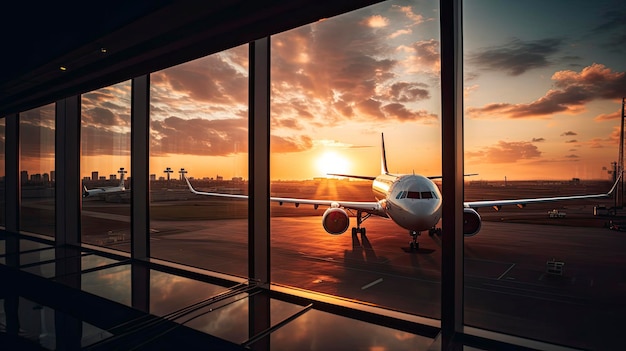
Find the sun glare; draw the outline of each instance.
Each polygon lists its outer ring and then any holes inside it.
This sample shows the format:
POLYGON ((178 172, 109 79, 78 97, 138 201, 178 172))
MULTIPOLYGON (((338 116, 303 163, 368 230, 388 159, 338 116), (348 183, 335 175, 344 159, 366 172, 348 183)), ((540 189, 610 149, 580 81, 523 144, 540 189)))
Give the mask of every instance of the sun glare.
POLYGON ((331 174, 347 174, 349 167, 349 161, 345 158, 339 155, 334 152, 326 152, 318 158, 317 163, 318 170, 324 175, 331 174))

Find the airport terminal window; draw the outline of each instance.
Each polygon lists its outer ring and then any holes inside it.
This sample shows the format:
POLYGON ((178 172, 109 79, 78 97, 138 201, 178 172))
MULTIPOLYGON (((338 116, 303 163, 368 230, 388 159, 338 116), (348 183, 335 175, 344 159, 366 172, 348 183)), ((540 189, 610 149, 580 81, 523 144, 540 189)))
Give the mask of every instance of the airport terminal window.
MULTIPOLYGON (((331 175, 344 174, 376 177, 381 174, 381 133, 384 133, 386 153, 390 173, 399 174, 424 173, 432 176, 441 175, 439 21, 438 2, 388 1, 271 36, 271 153, 270 164, 271 192, 274 196, 323 200, 362 201, 373 202, 372 181, 331 175)), ((367 229, 366 235, 350 231, 356 224, 357 210, 332 209, 333 215, 324 216, 329 207, 285 202, 271 204, 271 277, 273 282, 367 302, 423 316, 440 318, 440 240, 426 235, 419 237, 420 249, 410 250, 410 232, 389 220, 375 216, 368 217, 361 226, 367 229), (340 228, 333 219, 348 215, 351 226, 340 228), (328 235, 327 230, 340 232, 345 229, 344 235, 328 235)), ((375 186, 389 190, 393 180, 383 178, 375 181, 375 186)))
POLYGON ((243 45, 150 74, 150 200, 151 256, 157 258, 238 276, 247 276, 248 234, 248 200, 212 197, 192 194, 183 177, 188 177, 192 185, 199 191, 244 195, 248 192, 248 45, 243 45))
MULTIPOLYGON (((484 1, 467 1, 463 3, 465 94, 465 172, 479 174, 466 180, 465 201, 508 199, 607 193, 613 183, 619 154, 622 99, 626 93, 626 64, 623 59, 623 43, 625 3, 600 0, 595 2, 536 1, 514 2, 484 1)), ((472 326, 582 349, 612 349, 623 343, 620 329, 626 309, 624 236, 610 229, 610 225, 624 221, 623 198, 618 188, 618 198, 578 200, 529 205, 522 209, 512 206, 502 206, 498 212, 491 207, 477 210, 483 218, 480 233, 464 239, 465 287, 465 324, 472 326), (616 216, 601 210, 606 208, 614 209, 616 216)))
POLYGON ((130 142, 131 124, 130 117, 131 85, 129 80, 117 84, 89 92, 81 95, 81 149, 80 170, 83 192, 81 218, 81 237, 83 242, 130 252, 130 201, 131 197, 130 180, 130 142))
POLYGON ((53 236, 55 232, 55 111, 55 104, 49 104, 44 106, 26 111, 19 114, 20 156, 19 160, 20 164, 21 201, 20 214, 20 231, 53 236))

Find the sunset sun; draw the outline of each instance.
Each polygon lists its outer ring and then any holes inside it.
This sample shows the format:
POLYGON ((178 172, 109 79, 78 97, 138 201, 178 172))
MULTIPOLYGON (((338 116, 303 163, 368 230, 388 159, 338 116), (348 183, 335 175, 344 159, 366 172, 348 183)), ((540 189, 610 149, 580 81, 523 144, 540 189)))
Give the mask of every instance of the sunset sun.
POLYGON ((321 174, 325 175, 330 174, 344 174, 348 172, 349 166, 349 161, 345 158, 339 155, 334 152, 326 152, 317 159, 317 168, 321 174))

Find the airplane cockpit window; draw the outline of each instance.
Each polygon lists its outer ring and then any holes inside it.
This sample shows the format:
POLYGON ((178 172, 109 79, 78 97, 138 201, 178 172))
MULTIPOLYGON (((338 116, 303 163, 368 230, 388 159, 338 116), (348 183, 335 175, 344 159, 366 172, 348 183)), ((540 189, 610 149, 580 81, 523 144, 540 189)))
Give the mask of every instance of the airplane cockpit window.
POLYGON ((407 191, 407 198, 416 199, 420 199, 420 192, 407 191))
POLYGON ((429 199, 433 198, 433 196, 432 192, 428 191, 423 191, 425 192, 421 192, 421 198, 424 199, 429 199))

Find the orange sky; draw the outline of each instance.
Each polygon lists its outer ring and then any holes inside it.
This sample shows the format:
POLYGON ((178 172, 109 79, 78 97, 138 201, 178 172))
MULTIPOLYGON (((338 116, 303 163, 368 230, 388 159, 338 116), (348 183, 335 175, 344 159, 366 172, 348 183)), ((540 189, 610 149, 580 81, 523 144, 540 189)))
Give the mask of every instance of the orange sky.
MULTIPOLYGON (((437 175, 441 173, 439 24, 436 4, 422 1, 413 5, 390 1, 275 35, 271 39, 271 148, 271 178, 276 179, 309 179, 330 172, 376 175, 380 172, 380 134, 385 133, 389 169, 393 172, 437 175)), ((516 3, 514 12, 507 6, 466 3, 464 8, 465 132, 465 169, 484 180, 553 179, 607 179, 611 163, 617 159, 622 95, 626 95, 626 77, 622 49, 608 44, 626 30, 625 26, 600 11, 588 11, 584 23, 574 14, 559 13, 558 6, 548 6, 538 15, 532 6, 516 3)), ((247 177, 248 49, 245 45, 151 74, 151 146, 150 172, 160 177, 166 167, 187 169, 191 177, 247 177)), ((82 176, 89 176, 94 169, 107 177, 121 167, 129 169, 130 113, 130 85, 129 81, 82 95, 83 118, 82 176)))

